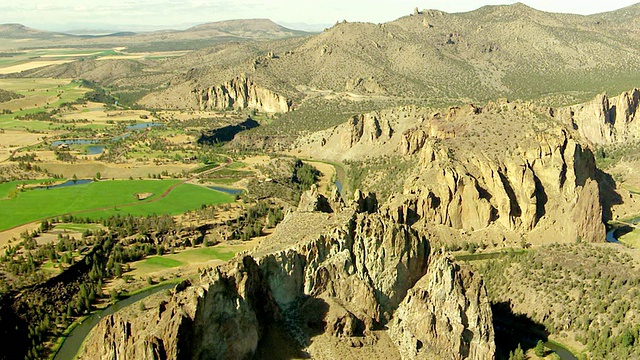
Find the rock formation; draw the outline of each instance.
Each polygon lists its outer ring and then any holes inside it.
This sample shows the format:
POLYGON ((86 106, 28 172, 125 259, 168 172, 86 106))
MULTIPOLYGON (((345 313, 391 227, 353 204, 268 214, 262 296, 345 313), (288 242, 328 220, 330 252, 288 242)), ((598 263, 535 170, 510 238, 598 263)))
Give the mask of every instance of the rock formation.
POLYGON ((603 145, 621 143, 634 138, 640 137, 640 123, 636 119, 636 115, 640 101, 640 89, 637 88, 623 93, 616 97, 609 98, 606 94, 600 94, 593 100, 589 102, 560 109, 557 112, 560 119, 573 125, 584 138, 597 145, 603 145))
POLYGON ((481 279, 474 275, 468 270, 463 270, 443 255, 432 259, 428 273, 410 290, 396 312, 389 326, 391 336, 399 349, 403 359, 470 359, 483 360, 491 357, 495 353, 494 334, 493 326, 486 326, 492 323, 492 316, 485 287, 481 279))
MULTIPOLYGON (((381 111, 353 117, 343 124, 328 130, 309 135, 296 145, 303 149, 307 146, 313 147, 315 153, 330 160, 365 160, 374 157, 402 156, 410 160, 413 168, 407 171, 403 194, 396 194, 393 201, 386 205, 391 216, 398 221, 409 223, 421 220, 426 224, 436 224, 471 232, 484 229, 496 224, 508 232, 524 235, 542 229, 555 236, 562 241, 574 241, 578 238, 592 242, 603 242, 605 238, 600 191, 597 185, 596 168, 593 154, 578 132, 529 103, 511 102, 504 99, 481 107, 470 105, 439 111, 409 107, 381 111), (576 221, 564 221, 568 216, 576 221)), ((632 114, 635 110, 636 91, 616 99, 616 103, 630 104, 622 114, 632 114)), ((625 115, 628 123, 632 123, 633 115, 625 115)))
POLYGON ((223 84, 209 87, 204 89, 198 88, 194 89, 193 92, 197 99, 200 110, 244 109, 248 108, 270 113, 274 113, 289 112, 291 103, 284 97, 268 89, 259 86, 245 76, 241 75, 223 84))
POLYGON ((421 151, 421 165, 412 181, 406 184, 404 198, 409 210, 427 221, 469 231, 485 228, 495 222, 510 230, 526 233, 532 231, 543 217, 553 218, 567 212, 578 221, 557 223, 564 228, 560 232, 572 239, 579 237, 589 242, 603 242, 605 230, 602 221, 602 209, 596 178, 596 170, 593 154, 577 142, 564 130, 543 136, 537 148, 529 148, 520 156, 507 155, 499 159, 492 159, 483 154, 467 153, 463 154, 457 153, 453 159, 449 149, 437 149, 430 142, 421 151))
MULTIPOLYGON (((462 274, 449 263, 436 260, 429 262, 430 246, 428 240, 405 224, 399 224, 377 210, 373 195, 361 193, 359 199, 348 209, 331 213, 299 211, 288 214, 273 234, 263 241, 252 253, 238 256, 227 264, 201 273, 201 283, 174 290, 170 300, 161 302, 135 317, 119 312, 103 319, 89 337, 80 359, 134 358, 139 359, 190 359, 213 358, 240 359, 250 358, 257 352, 265 356, 274 351, 268 335, 274 327, 285 330, 290 343, 306 350, 311 357, 320 359, 338 356, 334 351, 351 349, 354 344, 374 344, 385 335, 374 335, 386 324, 395 324, 398 339, 408 337, 411 330, 397 327, 394 313, 408 321, 410 308, 415 306, 415 301, 405 297, 408 293, 415 297, 419 292, 422 300, 431 304, 424 316, 436 316, 439 321, 449 321, 457 326, 447 333, 440 326, 429 346, 436 348, 451 345, 441 338, 447 337, 461 349, 439 349, 462 358, 494 358, 494 347, 490 310, 482 282, 468 273, 462 274), (322 338, 310 336, 319 332, 338 342, 334 350, 318 345, 322 338), (417 282, 424 285, 415 290, 411 290, 417 282), (448 302, 455 299, 457 306, 448 302), (422 292, 425 285, 429 293, 422 292)), ((404 354, 407 340, 399 341, 399 348, 404 354)))

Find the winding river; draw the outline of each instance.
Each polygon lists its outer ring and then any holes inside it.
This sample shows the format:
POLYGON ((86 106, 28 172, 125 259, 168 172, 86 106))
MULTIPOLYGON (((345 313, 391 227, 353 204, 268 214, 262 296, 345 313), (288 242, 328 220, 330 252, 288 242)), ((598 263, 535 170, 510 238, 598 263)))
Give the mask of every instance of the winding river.
POLYGON ((544 342, 544 346, 549 349, 556 353, 562 360, 578 360, 578 358, 572 353, 569 350, 558 344, 550 341, 544 342))
POLYGON ((166 284, 145 290, 113 304, 105 309, 94 312, 79 325, 74 328, 67 337, 53 359, 56 360, 72 360, 77 354, 84 340, 94 326, 100 321, 102 317, 110 315, 125 307, 130 305, 151 295, 161 291, 174 288, 176 284, 166 284))

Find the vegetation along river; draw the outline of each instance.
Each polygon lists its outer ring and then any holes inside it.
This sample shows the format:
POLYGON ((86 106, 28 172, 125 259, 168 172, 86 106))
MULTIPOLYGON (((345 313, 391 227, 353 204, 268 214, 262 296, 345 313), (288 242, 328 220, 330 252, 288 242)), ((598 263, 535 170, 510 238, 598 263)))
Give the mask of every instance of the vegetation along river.
POLYGON ((84 340, 94 326, 99 322, 102 317, 112 314, 123 308, 160 291, 174 288, 176 284, 166 284, 142 291, 125 299, 121 300, 102 310, 96 311, 87 318, 79 325, 74 328, 67 337, 54 358, 54 360, 71 360, 75 357, 81 346, 84 340))

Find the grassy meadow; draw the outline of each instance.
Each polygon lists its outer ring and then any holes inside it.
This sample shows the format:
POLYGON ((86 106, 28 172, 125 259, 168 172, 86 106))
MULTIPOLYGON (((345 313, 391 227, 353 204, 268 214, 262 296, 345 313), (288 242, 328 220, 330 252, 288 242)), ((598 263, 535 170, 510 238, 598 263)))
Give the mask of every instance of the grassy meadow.
POLYGON ((71 213, 95 219, 106 217, 116 214, 142 216, 153 214, 168 214, 173 215, 197 208, 205 204, 215 204, 233 201, 231 196, 192 184, 182 184, 177 180, 114 180, 112 181, 102 181, 53 189, 40 189, 17 192, 14 197, 6 198, 21 182, 11 182, 0 185, 0 195, 5 194, 4 199, 0 201, 0 231, 45 218, 71 213), (154 193, 150 198, 143 200, 137 200, 136 193, 154 193), (166 196, 161 198, 162 194, 173 186, 177 186, 166 196))

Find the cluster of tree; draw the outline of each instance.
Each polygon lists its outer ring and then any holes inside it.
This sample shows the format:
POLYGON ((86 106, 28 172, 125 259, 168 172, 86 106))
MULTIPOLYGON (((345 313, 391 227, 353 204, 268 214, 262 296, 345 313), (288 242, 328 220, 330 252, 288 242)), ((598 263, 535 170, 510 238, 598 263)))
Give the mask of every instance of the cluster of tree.
POLYGON ((227 225, 232 226, 232 239, 239 239, 243 241, 247 241, 254 237, 262 235, 262 230, 265 226, 269 227, 273 227, 276 225, 283 219, 284 215, 281 209, 270 204, 265 201, 259 201, 257 204, 250 207, 246 210, 245 214, 235 221, 229 221, 227 225))
POLYGON ((476 268, 484 277, 488 294, 493 302, 509 302, 518 308, 527 310, 525 315, 544 326, 549 333, 570 336, 584 345, 590 357, 602 359, 640 358, 639 326, 632 315, 640 310, 640 291, 636 290, 640 282, 640 277, 631 270, 637 265, 630 255, 610 248, 604 248, 583 243, 574 244, 554 245, 518 252, 511 252, 500 258, 484 262, 476 268), (537 299, 531 304, 530 299, 537 299))
POLYGON ((77 103, 80 103, 88 101, 102 103, 109 105, 113 105, 116 103, 117 99, 114 97, 106 90, 95 82, 87 80, 80 80, 80 85, 84 87, 92 89, 92 91, 85 93, 82 99, 77 101, 77 103))
POLYGON ((21 162, 28 163, 35 162, 36 160, 36 153, 24 153, 26 154, 17 155, 11 154, 9 158, 9 161, 21 162))
POLYGON ((54 151, 57 160, 64 162, 74 163, 77 161, 77 157, 73 155, 68 151, 56 148, 54 151))
POLYGON ((147 235, 154 233, 161 234, 165 234, 172 230, 176 230, 176 225, 173 217, 166 215, 151 215, 144 217, 136 217, 129 215, 122 216, 119 214, 111 216, 102 220, 103 225, 111 229, 120 237, 128 237, 136 234, 147 235))
POLYGON ((49 122, 52 121, 52 115, 50 112, 40 111, 39 112, 29 113, 26 114, 21 116, 17 116, 17 119, 22 120, 28 120, 45 121, 49 122))
MULTIPOLYGON (((93 303, 101 296, 103 281, 107 275, 106 264, 113 245, 113 239, 110 233, 99 231, 83 242, 94 244, 92 248, 82 260, 69 267, 64 273, 49 280, 41 286, 27 288, 21 292, 21 296, 14 298, 13 306, 14 310, 28 325, 28 341, 31 345, 24 357, 28 359, 38 359, 47 357, 47 348, 42 344, 52 337, 60 336, 63 330, 78 316, 85 314, 93 309, 93 303)), ((27 256, 31 255, 35 266, 45 258, 53 259, 62 257, 58 250, 69 251, 77 247, 80 241, 71 238, 63 237, 55 246, 51 244, 41 245, 34 250, 28 252, 27 256)))
POLYGON ((316 168, 309 164, 307 164, 298 159, 297 159, 294 164, 293 172, 291 182, 298 185, 303 191, 308 190, 311 186, 317 182, 318 178, 321 174, 316 168))

